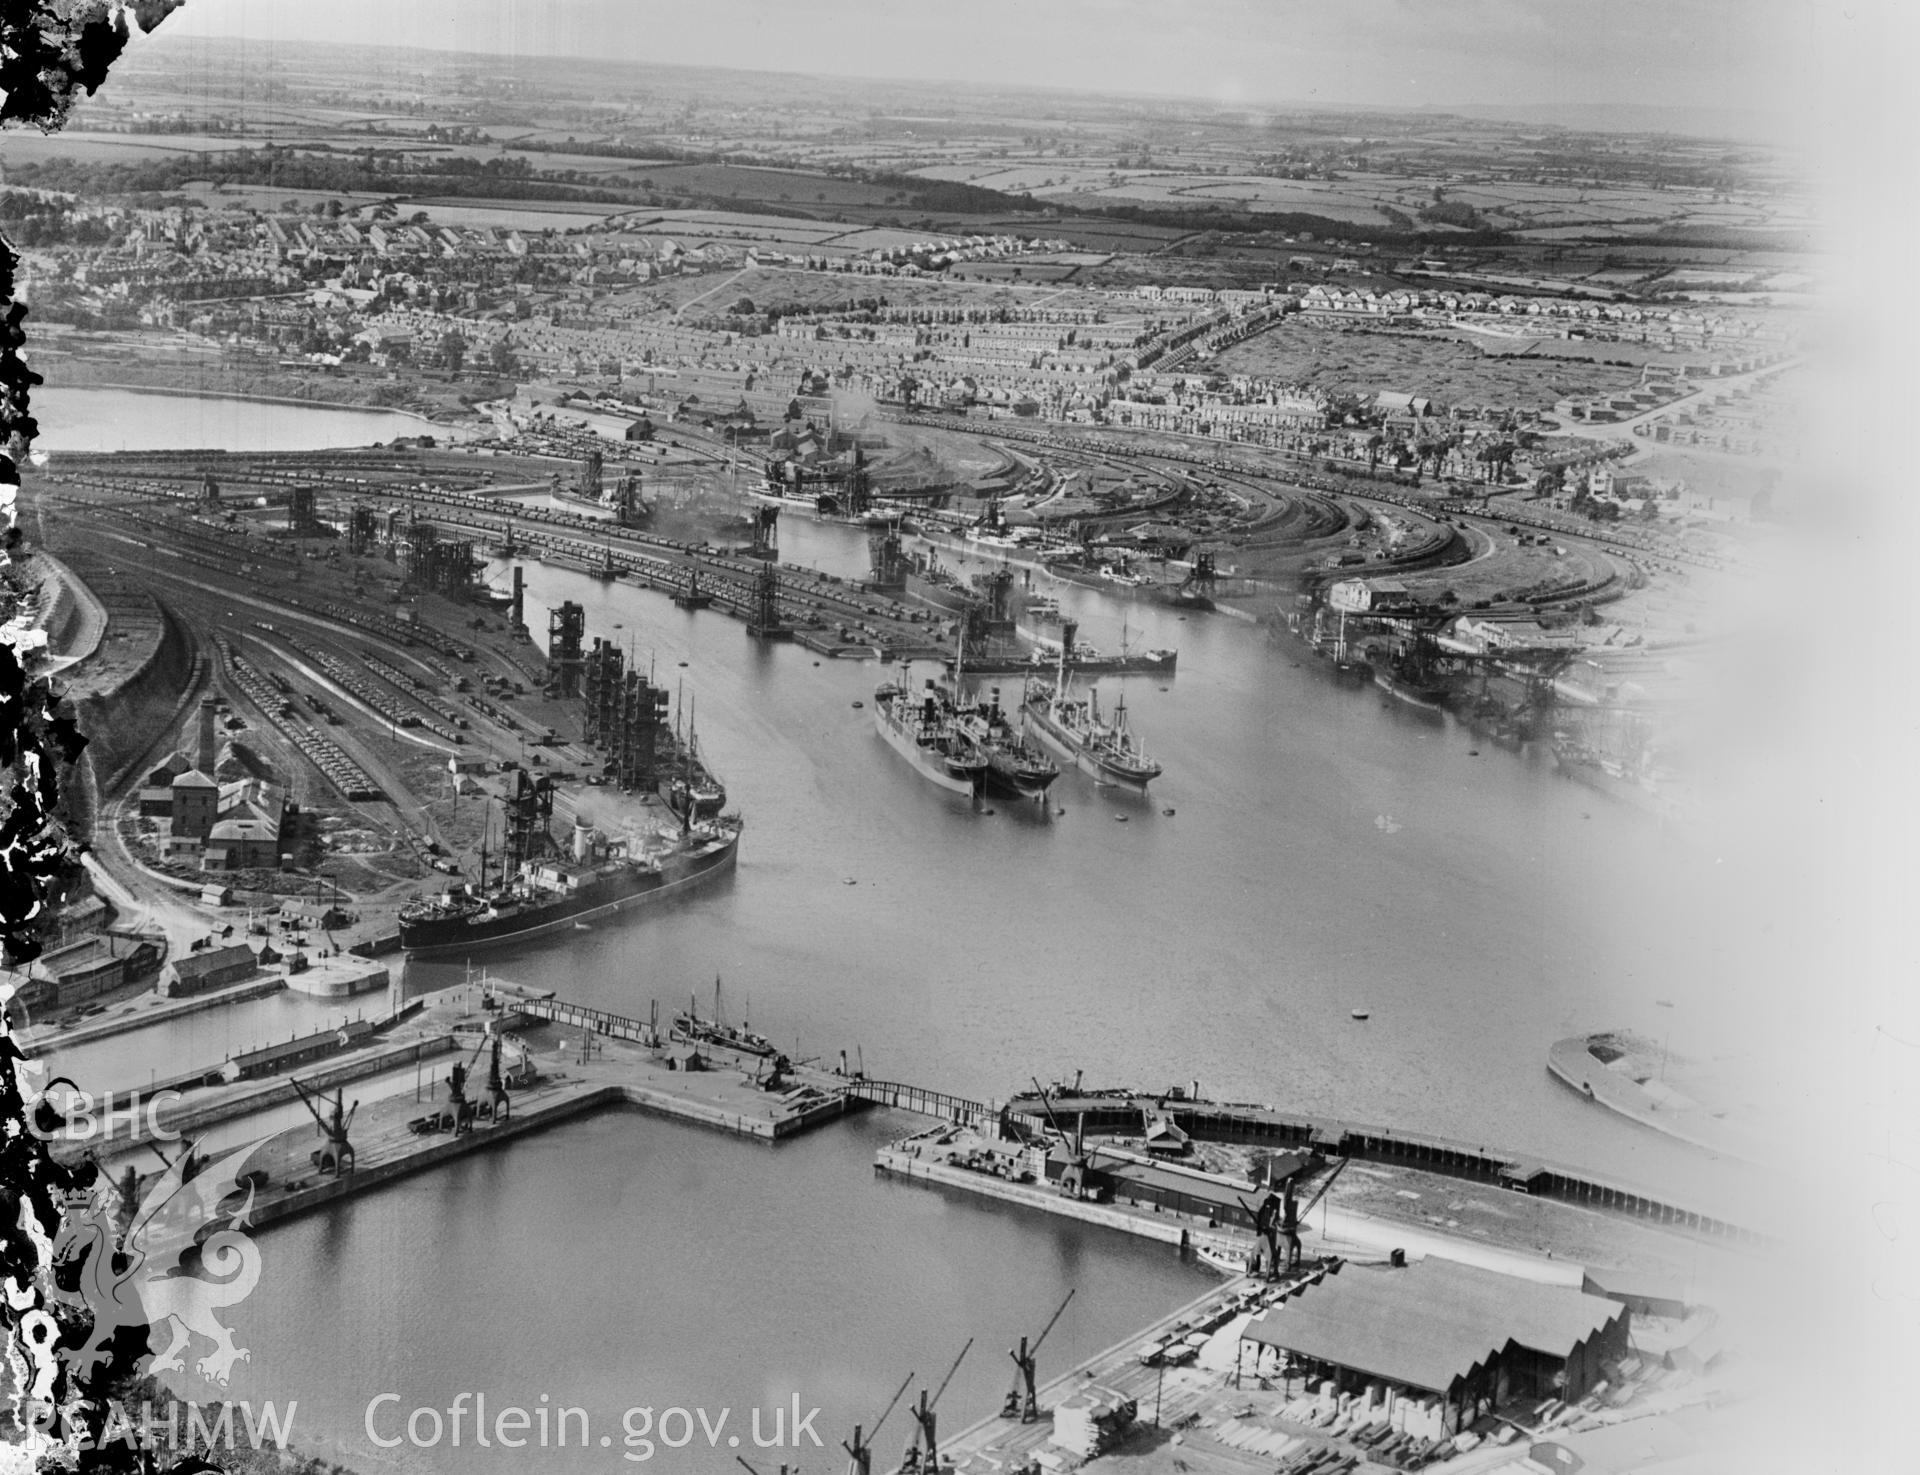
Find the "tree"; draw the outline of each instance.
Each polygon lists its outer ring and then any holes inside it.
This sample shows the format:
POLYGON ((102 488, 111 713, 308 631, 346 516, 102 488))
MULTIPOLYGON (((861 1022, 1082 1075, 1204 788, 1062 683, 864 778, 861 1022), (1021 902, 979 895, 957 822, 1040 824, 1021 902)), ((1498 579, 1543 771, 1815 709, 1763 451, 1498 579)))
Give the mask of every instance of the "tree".
POLYGON ((508 340, 504 337, 494 341, 489 353, 489 364, 494 373, 503 376, 514 375, 518 370, 517 356, 508 340))
POLYGON ((439 356, 442 363, 454 374, 459 374, 469 346, 467 340, 456 330, 449 330, 442 338, 439 345, 439 356))

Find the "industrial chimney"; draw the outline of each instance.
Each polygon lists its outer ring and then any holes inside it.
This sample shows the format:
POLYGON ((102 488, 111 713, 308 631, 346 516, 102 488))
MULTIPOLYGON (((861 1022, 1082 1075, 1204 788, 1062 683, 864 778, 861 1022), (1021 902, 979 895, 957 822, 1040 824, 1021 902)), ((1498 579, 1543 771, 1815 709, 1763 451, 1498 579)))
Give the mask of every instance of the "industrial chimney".
POLYGON ((209 696, 202 698, 200 706, 196 768, 209 778, 214 777, 217 760, 215 725, 215 697, 209 696))

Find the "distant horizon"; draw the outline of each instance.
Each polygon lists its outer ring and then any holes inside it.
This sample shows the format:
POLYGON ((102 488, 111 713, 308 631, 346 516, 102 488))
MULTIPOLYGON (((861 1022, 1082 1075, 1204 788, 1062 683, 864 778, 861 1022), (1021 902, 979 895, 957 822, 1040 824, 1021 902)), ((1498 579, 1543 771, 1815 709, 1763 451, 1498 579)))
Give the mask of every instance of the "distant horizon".
POLYGON ((1787 56, 1783 6, 1704 0, 1677 13, 1663 0, 1621 0, 1602 21, 1551 0, 1451 0, 1445 26, 1434 26, 1431 7, 1406 0, 1354 0, 1336 16, 1284 0, 1048 0, 1043 10, 1019 0, 976 0, 963 25, 881 0, 846 0, 828 13, 760 0, 708 0, 695 11, 647 0, 412 0, 398 11, 384 0, 338 0, 320 12, 287 0, 191 0, 159 27, 159 38, 229 39, 248 44, 327 42, 447 55, 700 67, 882 84, 985 87, 1199 105, 1228 110, 1440 112, 1468 116, 1484 109, 1554 127, 1568 114, 1585 114, 1582 131, 1635 131, 1634 115, 1661 112, 1690 120, 1681 133, 1747 142, 1786 131, 1787 56), (1482 96, 1462 97, 1467 78, 1487 88, 1482 96))

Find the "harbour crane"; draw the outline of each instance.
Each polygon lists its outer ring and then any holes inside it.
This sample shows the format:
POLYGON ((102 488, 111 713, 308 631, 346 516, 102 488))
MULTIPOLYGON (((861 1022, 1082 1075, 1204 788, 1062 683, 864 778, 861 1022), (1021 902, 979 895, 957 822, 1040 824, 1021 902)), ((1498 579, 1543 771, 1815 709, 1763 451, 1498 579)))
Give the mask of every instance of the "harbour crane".
POLYGON ((850 1441, 842 1441, 850 1459, 847 1475, 871 1475, 871 1440, 877 1437, 882 1426, 912 1381, 914 1374, 910 1371, 864 1439, 862 1426, 856 1424, 850 1441))
MULTIPOLYGON (((464 1062, 456 1062, 448 1071, 448 1106, 439 1116, 438 1125, 459 1135, 471 1130, 480 1107, 466 1095, 466 1086, 479 1055, 495 1038, 490 1032, 481 1038, 464 1062)), ((490 1089, 497 1079, 497 1054, 494 1075, 489 1082, 490 1089)), ((502 1088, 501 1097, 506 1095, 502 1088)))
POLYGON ((1293 1180, 1289 1177, 1280 1196, 1269 1192, 1257 1211, 1247 1204, 1244 1199, 1238 1200, 1254 1221, 1255 1227, 1266 1244, 1268 1276, 1275 1279, 1283 1270, 1291 1271, 1299 1267, 1302 1251, 1300 1229, 1312 1208, 1321 1201, 1351 1159, 1343 1157, 1304 1206, 1297 1205, 1293 1180), (1280 1240, 1285 1240, 1286 1248, 1284 1267, 1281 1262, 1280 1240))
POLYGON ((511 1114, 511 1101, 502 1076, 501 1065, 502 1038, 495 1033, 491 1038, 488 1074, 485 1097, 478 1105, 478 1114, 497 1125, 504 1123, 511 1114))
POLYGON ((903 1475, 911 1471, 925 1471, 929 1475, 938 1475, 936 1405, 975 1339, 969 1338, 946 1375, 930 1398, 922 1388, 918 1404, 909 1408, 916 1425, 915 1433, 900 1466, 903 1475))
POLYGON ((1061 1178, 1061 1192, 1076 1198, 1089 1197, 1091 1192, 1087 1187, 1087 1176, 1097 1149, 1090 1153, 1084 1146, 1085 1112, 1078 1113, 1074 1134, 1069 1135, 1054 1113, 1045 1090, 1040 1088, 1037 1078, 1033 1078, 1040 1101, 1050 1124, 1070 1153, 1069 1159, 1061 1178))
POLYGON ((1076 1293, 1077 1288, 1070 1288, 1057 1309, 1030 1346, 1026 1337, 1022 1336, 1018 1350, 1010 1349, 1009 1355, 1016 1365, 1016 1377, 1002 1410, 1002 1418, 1019 1417, 1022 1423, 1034 1423, 1039 1417, 1036 1387, 1036 1361, 1040 1347, 1076 1293), (1021 1392, 1024 1382, 1024 1400, 1021 1392))
POLYGON ((311 1156, 316 1167, 337 1177, 344 1172, 352 1170, 355 1164, 355 1154, 349 1138, 350 1125, 358 1106, 358 1101, 343 1109, 343 1090, 336 1090, 331 1100, 327 1114, 323 1116, 315 1099, 326 1103, 326 1097, 318 1092, 311 1095, 296 1078, 289 1076, 289 1080, 303 1104, 309 1110, 327 1144, 311 1156))

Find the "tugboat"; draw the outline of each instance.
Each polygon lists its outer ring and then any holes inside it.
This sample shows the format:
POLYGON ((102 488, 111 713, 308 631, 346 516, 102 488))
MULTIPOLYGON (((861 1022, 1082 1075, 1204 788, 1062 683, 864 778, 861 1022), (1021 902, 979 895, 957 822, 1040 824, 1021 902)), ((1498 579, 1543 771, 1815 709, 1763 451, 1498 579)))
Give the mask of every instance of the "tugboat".
POLYGON ((401 947, 413 956, 455 956, 565 930, 696 887, 733 869, 743 824, 738 815, 683 822, 678 835, 653 837, 653 843, 611 839, 578 820, 569 847, 562 853, 546 831, 552 804, 550 779, 531 780, 524 770, 515 770, 516 790, 507 798, 506 858, 500 883, 489 889, 483 871, 479 886, 455 888, 404 906, 397 920, 401 947))
POLYGON ((1054 685, 1029 684, 1022 703, 1027 729, 1038 737, 1042 744, 1075 764, 1099 782, 1123 785, 1143 792, 1149 782, 1163 772, 1161 765, 1148 758, 1129 731, 1124 694, 1110 717, 1102 717, 1096 689, 1080 699, 1070 697, 1063 650, 1054 685))
POLYGON ((927 780, 951 792, 978 795, 988 769, 988 756, 973 737, 960 729, 960 715, 948 694, 929 678, 922 692, 916 695, 904 670, 900 681, 881 685, 874 691, 873 710, 876 731, 927 780))

